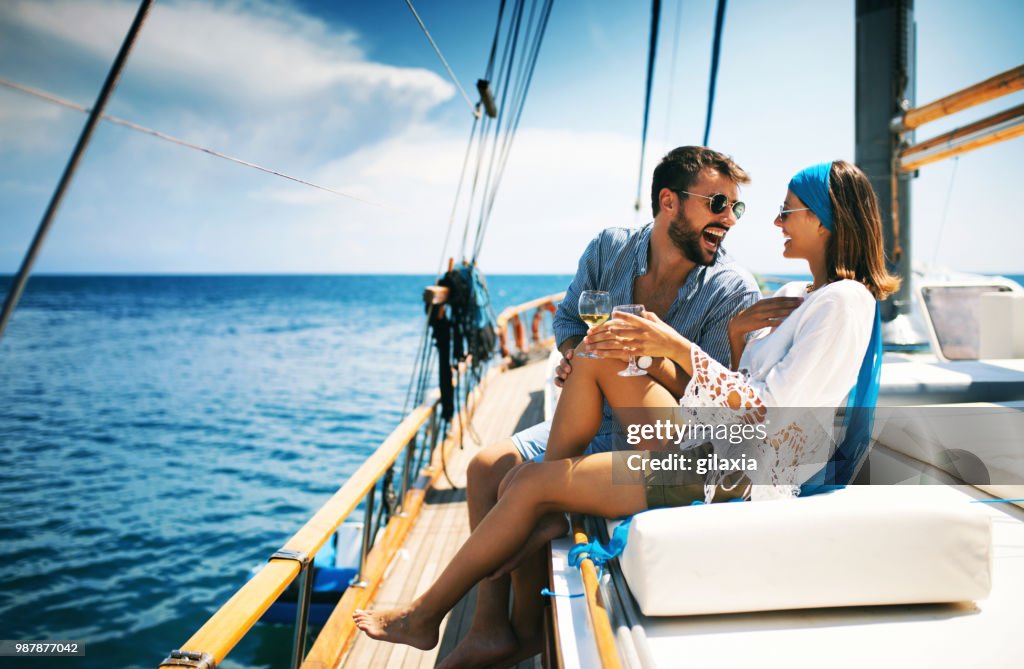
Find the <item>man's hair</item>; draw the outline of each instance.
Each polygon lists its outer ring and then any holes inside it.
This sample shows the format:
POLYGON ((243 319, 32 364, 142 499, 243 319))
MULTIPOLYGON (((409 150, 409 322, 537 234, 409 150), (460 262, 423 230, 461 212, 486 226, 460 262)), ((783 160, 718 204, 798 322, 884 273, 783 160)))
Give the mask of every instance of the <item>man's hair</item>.
MULTIPOLYGON (((702 146, 684 146, 674 149, 665 155, 654 171, 651 195, 653 215, 657 216, 660 210, 659 195, 661 189, 666 188, 674 191, 687 190, 696 182, 701 172, 709 168, 714 170, 737 184, 750 184, 750 178, 746 171, 733 161, 731 157, 702 146)), ((680 195, 684 200, 686 195, 680 195)))
POLYGON ((847 279, 857 280, 866 286, 876 299, 883 299, 897 290, 901 280, 888 272, 885 265, 884 246, 880 213, 877 197, 867 177, 856 165, 838 160, 833 161, 829 177, 829 190, 833 213, 834 229, 828 240, 826 248, 826 264, 830 280, 847 279))

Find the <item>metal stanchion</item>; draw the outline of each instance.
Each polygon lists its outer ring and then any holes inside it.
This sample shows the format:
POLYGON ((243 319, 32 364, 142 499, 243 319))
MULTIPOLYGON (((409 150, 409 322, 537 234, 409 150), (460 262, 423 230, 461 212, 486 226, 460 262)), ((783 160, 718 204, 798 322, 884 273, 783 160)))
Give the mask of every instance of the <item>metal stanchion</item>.
POLYGON ((371 545, 375 493, 377 484, 376 481, 368 492, 366 498, 362 544, 359 572, 355 578, 354 577, 349 587, 356 587, 363 588, 368 586, 368 582, 364 579, 367 560, 371 545))

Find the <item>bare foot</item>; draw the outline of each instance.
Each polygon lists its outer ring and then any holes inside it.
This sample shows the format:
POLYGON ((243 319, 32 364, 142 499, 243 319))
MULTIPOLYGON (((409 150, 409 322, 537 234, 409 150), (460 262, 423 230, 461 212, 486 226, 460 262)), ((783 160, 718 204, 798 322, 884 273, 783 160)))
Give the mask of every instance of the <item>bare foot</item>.
POLYGON ((358 609, 353 614, 353 619, 357 627, 371 638, 392 643, 409 645, 422 650, 429 650, 437 645, 439 637, 438 629, 439 625, 422 620, 410 609, 399 609, 383 611, 369 611, 358 609))
POLYGON ((436 669, 474 669, 490 665, 516 652, 519 647, 515 636, 510 627, 506 624, 497 629, 492 628, 484 631, 471 628, 467 635, 447 657, 438 665, 436 669))
POLYGON ((491 574, 490 579, 498 578, 511 572, 527 557, 532 555, 550 541, 565 534, 568 530, 568 521, 563 513, 548 513, 541 517, 524 544, 515 555, 503 564, 491 574))

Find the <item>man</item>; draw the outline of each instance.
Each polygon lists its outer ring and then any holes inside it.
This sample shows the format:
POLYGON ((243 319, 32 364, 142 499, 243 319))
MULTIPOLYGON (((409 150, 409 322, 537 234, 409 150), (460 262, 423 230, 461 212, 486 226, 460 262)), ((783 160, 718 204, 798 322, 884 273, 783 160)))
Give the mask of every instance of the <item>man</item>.
MULTIPOLYGON (((609 227, 592 240, 580 259, 578 271, 555 315, 554 331, 562 360, 556 372, 556 385, 561 386, 570 373, 573 354, 588 329, 577 313, 577 302, 583 290, 604 290, 610 292, 613 304, 642 304, 726 366, 731 363, 727 325, 733 315, 755 303, 761 295, 751 276, 731 262, 721 248, 722 241, 743 212, 744 204, 737 201, 739 185, 750 183, 745 171, 725 155, 703 147, 686 146, 669 152, 655 170, 652 185, 653 222, 637 229, 609 227)), ((446 669, 482 666, 513 655, 527 657, 540 650, 541 598, 537 595, 547 575, 540 554, 523 560, 513 576, 516 594, 511 624, 508 617, 509 580, 505 577, 479 584, 474 620, 468 635, 440 666, 446 669)), ((467 494, 471 529, 477 525, 496 502, 501 481, 512 468, 523 462, 544 457, 574 457, 582 453, 545 454, 549 423, 541 423, 480 451, 469 464, 467 494)), ((689 379, 674 362, 641 358, 639 363, 652 377, 679 396, 689 379)), ((611 450, 612 416, 606 403, 602 427, 586 452, 611 450)))

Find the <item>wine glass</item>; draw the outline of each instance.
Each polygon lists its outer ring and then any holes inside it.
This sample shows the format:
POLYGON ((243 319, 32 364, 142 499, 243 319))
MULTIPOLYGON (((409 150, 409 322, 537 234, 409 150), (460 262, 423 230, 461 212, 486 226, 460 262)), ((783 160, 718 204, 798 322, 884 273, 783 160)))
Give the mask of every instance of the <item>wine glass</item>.
MULTIPOLYGON (((611 300, 609 292, 597 290, 586 290, 581 293, 578 303, 578 308, 581 319, 587 324, 589 330, 600 325, 609 319, 611 312, 611 300)), ((597 354, 586 352, 578 352, 576 357, 598 358, 597 354)))
MULTIPOLYGON (((638 376, 647 375, 647 371, 636 366, 636 357, 632 352, 629 356, 628 366, 617 374, 621 376, 638 376)), ((644 311, 644 306, 637 304, 631 304, 629 305, 619 305, 614 308, 612 314, 614 318, 615 313, 626 313, 640 316, 644 311)))

